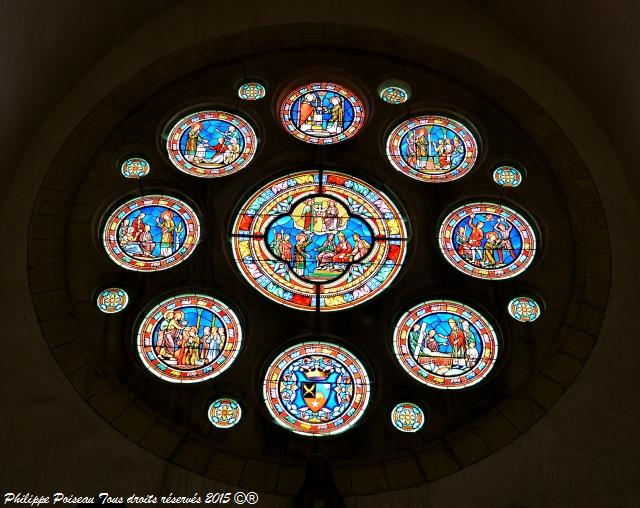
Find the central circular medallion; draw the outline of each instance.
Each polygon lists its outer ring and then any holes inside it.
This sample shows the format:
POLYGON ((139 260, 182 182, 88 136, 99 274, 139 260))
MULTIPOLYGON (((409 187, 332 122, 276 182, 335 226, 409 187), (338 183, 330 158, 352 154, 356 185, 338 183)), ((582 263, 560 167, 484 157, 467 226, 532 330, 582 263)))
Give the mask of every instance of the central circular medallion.
POLYGON ((369 401, 371 388, 368 375, 361 362, 353 355, 342 347, 324 342, 315 341, 304 343, 291 347, 274 359, 267 371, 264 384, 264 399, 270 413, 278 424, 298 434, 319 436, 337 434, 348 430, 363 416, 369 401))
POLYGON ((365 182, 339 172, 318 170, 298 173, 283 177, 268 184, 255 193, 240 210, 232 230, 234 258, 245 278, 264 295, 280 303, 299 309, 329 311, 340 310, 364 302, 388 287, 399 271, 406 253, 407 230, 399 210, 388 197, 365 182))
POLYGON ((315 82, 298 88, 288 93, 280 105, 280 119, 282 124, 291 135, 305 142, 315 144, 330 144, 343 141, 355 135, 363 126, 366 115, 366 111, 362 100, 346 87, 334 83, 322 82, 315 82))
POLYGON ((203 381, 215 377, 220 374, 232 364, 238 354, 242 341, 242 333, 239 321, 235 313, 220 301, 209 296, 200 294, 185 294, 172 297, 153 307, 146 315, 140 325, 137 337, 137 349, 144 366, 154 375, 166 381, 177 383, 190 383, 203 381))

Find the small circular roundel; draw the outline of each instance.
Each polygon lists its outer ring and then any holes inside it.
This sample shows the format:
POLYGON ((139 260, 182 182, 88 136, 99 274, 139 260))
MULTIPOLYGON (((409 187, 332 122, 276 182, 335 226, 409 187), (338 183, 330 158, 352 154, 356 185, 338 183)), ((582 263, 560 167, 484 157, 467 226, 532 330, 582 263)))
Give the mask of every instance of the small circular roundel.
POLYGON ((512 278, 524 272, 533 261, 536 251, 536 237, 532 227, 523 215, 503 205, 492 203, 478 202, 465 205, 454 210, 443 220, 439 233, 439 243, 441 251, 448 262, 462 273, 478 278, 492 280, 512 278))
POLYGON ((177 198, 161 195, 147 195, 124 202, 107 219, 103 232, 103 245, 109 257, 118 265, 129 270, 148 272, 168 269, 182 262, 192 254, 200 238, 200 224, 197 216, 191 207, 177 198))
POLYGON ((327 342, 314 341, 302 343, 289 348, 276 357, 268 368, 264 383, 264 399, 269 412, 278 424, 298 434, 320 436, 336 434, 349 430, 363 415, 369 402, 371 388, 368 375, 362 363, 351 353, 342 347, 327 342))
POLYGON ((210 296, 199 294, 185 294, 172 297, 155 306, 146 314, 139 327, 137 337, 137 351, 144 366, 154 375, 165 381, 176 383, 195 383, 216 377, 230 367, 239 352, 242 342, 242 330, 236 314, 222 302, 210 296))
POLYGON ((120 312, 128 305, 129 297, 125 290, 118 288, 108 288, 100 292, 97 298, 97 305, 100 311, 109 314, 120 312))
POLYGON ((522 174, 519 170, 511 166, 500 166, 494 170, 493 175, 494 182, 499 185, 503 187, 516 187, 521 184, 523 179, 522 174))
POLYGON ((363 101, 347 88, 338 84, 325 82, 317 82, 305 85, 289 92, 283 100, 280 106, 280 120, 285 129, 293 136, 302 141, 314 144, 329 144, 341 142, 353 136, 362 128, 366 115, 366 111, 363 101))
POLYGON ((487 376, 496 362, 499 347, 496 333, 486 318, 470 307, 454 301, 444 300, 431 300, 415 306, 402 315, 396 326, 393 338, 393 349, 396 357, 402 368, 415 379, 429 386, 440 389, 462 389, 477 383, 487 376))
POLYGON ((537 320, 541 313, 541 309, 539 304, 532 298, 524 296, 521 296, 514 298, 509 302, 508 309, 509 315, 516 320, 522 322, 531 322, 537 320))
POLYGON ((234 173, 246 167, 254 157, 257 147, 257 139, 255 131, 247 121, 238 115, 221 111, 208 110, 193 113, 177 121, 170 130, 166 147, 169 158, 173 165, 182 172, 195 176, 209 178, 226 176, 234 173))
POLYGON ((412 118, 403 122, 393 129, 387 140, 386 147, 386 154, 392 166, 399 171, 417 180, 426 182, 439 183, 455 180, 464 176, 474 167, 478 154, 478 144, 470 130, 461 123, 448 117, 433 115, 426 115, 412 118))
POLYGON ((150 164, 145 159, 138 157, 132 157, 123 162, 121 166, 121 174, 126 178, 140 179, 150 173, 150 164))
POLYGON ((241 405, 236 400, 229 398, 223 398, 217 400, 210 404, 207 415, 210 422, 214 427, 222 429, 227 429, 236 425, 240 422, 242 415, 241 405))
POLYGON ((266 96, 266 90, 265 86, 257 82, 247 82, 238 87, 238 95, 241 99, 249 101, 254 101, 262 99, 266 96))
POLYGON ((391 413, 391 420, 393 427, 402 432, 417 432, 424 426, 426 418, 424 412, 420 407, 413 403, 407 402, 396 404, 391 413))

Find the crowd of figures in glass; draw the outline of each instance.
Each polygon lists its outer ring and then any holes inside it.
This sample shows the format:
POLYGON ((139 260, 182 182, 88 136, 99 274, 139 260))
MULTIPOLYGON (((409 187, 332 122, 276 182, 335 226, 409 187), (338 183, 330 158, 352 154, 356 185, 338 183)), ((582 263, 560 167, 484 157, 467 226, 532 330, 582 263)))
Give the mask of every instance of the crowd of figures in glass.
POLYGON ((279 423, 296 432, 312 434, 332 434, 345 430, 360 418, 368 402, 369 392, 368 376, 359 361, 348 352, 337 346, 326 343, 306 343, 295 347, 280 356, 269 368, 265 385, 265 401, 269 410, 279 423))
POLYGON ((187 378, 191 380, 197 380, 217 374, 227 362, 234 357, 240 340, 239 325, 235 316, 231 311, 218 301, 202 295, 183 295, 164 302, 148 314, 140 329, 138 346, 143 360, 156 374, 165 377, 187 378))
POLYGON ((395 168, 411 177, 421 180, 434 182, 454 180, 463 176, 470 170, 476 161, 478 148, 476 140, 468 129, 457 121, 444 117, 430 115, 410 119, 397 126, 391 133, 387 142, 387 155, 391 163, 395 168))
POLYGON ((286 129, 298 138, 306 142, 322 144, 341 141, 355 134, 361 128, 365 115, 364 107, 361 100, 345 87, 331 83, 312 83, 291 92, 281 105, 281 120, 286 129))
POLYGON ((452 301, 433 301, 418 305, 406 313, 398 323, 394 337, 394 349, 403 368, 423 382, 442 388, 460 388, 474 383, 487 374, 494 362, 497 352, 497 339, 493 328, 479 313, 467 306, 452 301))
POLYGON ((533 259, 535 252, 535 236, 531 227, 522 216, 504 206, 488 203, 477 203, 465 206, 453 212, 443 221, 439 238, 441 249, 447 260, 459 269, 471 275, 482 278, 505 278, 514 276, 526 269, 533 259))
POLYGON ((176 123, 169 133, 167 141, 167 150, 171 160, 176 167, 182 171, 196 176, 207 177, 225 176, 244 168, 251 160, 256 150, 256 136, 254 131, 248 123, 238 115, 217 111, 202 111, 188 116, 176 123))
POLYGON ((115 262, 129 269, 142 271, 163 270, 181 261, 191 254, 197 243, 199 236, 199 222, 194 212, 183 202, 171 197, 152 195, 132 200, 119 207, 110 217, 105 227, 103 241, 108 254, 115 262))

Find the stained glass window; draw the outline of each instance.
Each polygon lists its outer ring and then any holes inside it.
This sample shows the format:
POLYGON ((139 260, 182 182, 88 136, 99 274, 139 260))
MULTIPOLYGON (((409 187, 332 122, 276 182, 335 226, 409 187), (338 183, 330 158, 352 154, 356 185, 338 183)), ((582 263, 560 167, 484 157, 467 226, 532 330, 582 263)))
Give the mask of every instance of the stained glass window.
POLYGON ((501 204, 479 202, 465 205, 454 210, 443 220, 439 234, 439 246, 446 260, 457 269, 466 274, 477 278, 497 280, 517 276, 527 269, 533 260, 536 250, 536 237, 532 227, 522 215, 501 204))
POLYGON ((242 333, 239 321, 235 313, 222 302, 209 296, 201 294, 181 294, 165 300, 151 309, 141 322, 137 336, 137 348, 139 357, 146 368, 154 375, 166 381, 177 383, 189 383, 200 382, 217 376, 230 367, 239 352, 242 342, 242 333))
POLYGON ((130 270, 141 271, 158 271, 170 268, 180 263, 192 254, 200 238, 200 228, 199 221, 194 211, 184 202, 172 197, 160 195, 147 195, 124 202, 107 219, 103 233, 103 245, 109 257, 120 266, 130 270))
POLYGON ((493 176, 494 182, 501 186, 506 187, 515 187, 519 185, 522 181, 522 176, 521 172, 517 169, 511 166, 500 166, 494 170, 493 176))
POLYGON ((405 103, 409 98, 411 94, 411 89, 407 82, 395 79, 387 80, 381 83, 378 87, 378 96, 385 102, 395 105, 405 103))
POLYGON ((242 412, 241 407, 236 400, 229 398, 223 398, 215 401, 209 406, 208 413, 208 418, 210 422, 214 427, 224 429, 230 428, 239 423, 242 416, 242 412))
POLYGON ((141 178, 147 175, 150 171, 150 165, 145 159, 137 157, 133 157, 128 159, 122 163, 121 168, 121 173, 127 178, 141 178))
POLYGON ((257 82, 248 82, 241 85, 238 89, 238 95, 241 99, 251 101, 258 100, 264 98, 266 94, 266 88, 261 84, 257 82))
POLYGON ((220 177, 232 174, 246 167, 254 157, 257 147, 257 140, 256 133, 248 122, 238 115, 221 111, 201 111, 189 115, 177 121, 171 129, 168 135, 166 148, 170 159, 176 168, 185 173, 200 177, 220 177))
POLYGON ((366 410, 370 397, 371 387, 368 375, 362 364, 353 354, 341 347, 327 342, 311 341, 291 347, 274 359, 267 371, 264 384, 264 399, 269 412, 278 424, 298 434, 318 436, 336 434, 346 431, 358 422, 366 410))
POLYGON ((437 183, 455 180, 464 176, 472 169, 476 161, 478 153, 478 145, 471 131, 461 123, 448 117, 433 115, 426 115, 412 118, 403 122, 393 129, 387 140, 386 149, 388 159, 394 168, 403 173, 418 180, 437 183))
POLYGON ((102 312, 110 314, 120 312, 127 306, 129 299, 127 292, 125 290, 118 288, 108 288, 100 292, 97 298, 97 306, 102 312))
POLYGON ((253 195, 240 210, 232 230, 232 241, 234 258, 242 273, 252 286, 270 299, 288 306, 304 310, 335 311, 359 304, 370 299, 389 286, 400 270, 406 253, 407 231, 401 215, 395 204, 381 192, 365 182, 342 173, 318 170, 302 172, 282 177, 264 186, 253 195))
POLYGON ((321 144, 329 144, 343 141, 355 135, 363 126, 366 114, 365 107, 362 100, 346 87, 337 84, 324 82, 318 82, 305 85, 289 92, 282 102, 280 108, 280 120, 287 131, 296 138, 308 143, 321 144))
POLYGON ((529 297, 521 296, 512 299, 509 303, 508 307, 508 311, 511 317, 521 322, 531 322, 537 320, 541 313, 541 309, 539 304, 533 299, 529 297))
POLYGON ((420 407, 413 403, 407 402, 396 404, 391 413, 391 420, 393 427, 402 432, 417 432, 424 426, 426 418, 424 412, 420 407))
POLYGON ((403 369, 420 382, 439 389, 461 389, 476 384, 489 374, 495 363, 498 355, 498 341, 495 331, 486 318, 470 307, 454 301, 444 300, 432 300, 415 306, 403 314, 396 326, 393 338, 393 349, 397 359, 403 369))

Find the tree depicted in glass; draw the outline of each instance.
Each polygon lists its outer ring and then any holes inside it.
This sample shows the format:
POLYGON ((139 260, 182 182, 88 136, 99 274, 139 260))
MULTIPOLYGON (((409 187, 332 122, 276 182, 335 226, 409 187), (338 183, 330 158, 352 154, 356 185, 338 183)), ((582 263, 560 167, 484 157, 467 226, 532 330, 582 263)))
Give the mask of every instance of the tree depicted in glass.
POLYGON ((495 331, 487 319, 470 307, 454 301, 444 300, 431 300, 415 306, 402 315, 395 328, 393 339, 393 349, 396 357, 402 368, 420 382, 437 389, 462 389, 477 383, 487 376, 493 367, 498 356, 498 341, 495 331))
POLYGON ((511 317, 521 322, 531 322, 537 320, 541 313, 540 305, 533 299, 529 297, 521 296, 512 299, 509 303, 508 307, 508 311, 511 317))
POLYGON ((118 288, 108 288, 100 292, 97 298, 97 305, 100 311, 109 314, 120 312, 128 305, 129 299, 127 292, 125 290, 118 288))
POLYGON ((399 210, 386 195, 365 182, 339 172, 318 170, 302 172, 282 177, 269 183, 253 194, 241 209, 232 228, 232 245, 234 258, 244 277, 262 294, 279 303, 302 310, 336 311, 359 304, 370 299, 389 286, 400 270, 406 253, 407 231, 399 210))
POLYGON ((248 82, 241 85, 238 89, 238 95, 241 99, 251 101, 260 100, 266 96, 266 88, 261 84, 257 82, 248 82))
POLYGON ((145 159, 137 157, 133 157, 128 159, 122 163, 121 168, 121 173, 127 178, 132 178, 136 179, 141 178, 147 175, 150 171, 150 165, 145 159))
POLYGON ((391 413, 391 420, 393 427, 402 432, 417 432, 423 427, 426 419, 424 411, 420 407, 413 403, 407 402, 396 404, 391 413))
POLYGON ((357 423, 364 414, 369 401, 371 388, 369 378, 361 362, 347 350, 334 344, 318 341, 310 341, 289 348, 277 357, 268 368, 264 383, 264 399, 269 412, 278 424, 298 434, 318 436, 337 434, 347 430, 357 423))
POLYGON ((366 115, 365 107, 362 100, 350 90, 338 84, 325 82, 318 82, 305 85, 289 92, 282 101, 280 107, 280 119, 282 124, 289 133, 298 139, 308 143, 319 144, 329 144, 343 141, 355 135, 363 126, 366 115))
POLYGON ((494 182, 499 185, 505 187, 515 187, 519 186, 522 181, 522 175, 520 171, 515 168, 511 166, 500 166, 494 170, 493 175, 494 182))
POLYGON ((466 274, 478 278, 494 280, 515 277, 527 269, 533 260, 536 252, 536 237, 533 229, 527 220, 520 214, 506 206, 494 203, 477 202, 462 206, 449 213, 441 224, 438 240, 442 252, 446 260, 457 269, 466 274))
POLYGON ((214 427, 222 429, 227 429, 232 427, 239 423, 242 416, 242 412, 241 407, 238 402, 230 398, 223 398, 215 401, 209 406, 208 413, 208 418, 210 422, 214 427))
POLYGON ((127 201, 121 205, 108 217, 103 230, 103 245, 109 257, 117 264, 126 269, 145 272, 165 270, 179 264, 192 254, 200 238, 200 226, 196 213, 184 202, 172 197, 161 195, 147 195, 127 201))
POLYGON ((144 366, 153 374, 163 380, 175 383, 189 383, 200 382, 217 376, 230 367, 239 352, 242 342, 242 330, 236 314, 222 302, 209 296, 201 294, 181 294, 165 300, 151 309, 142 320, 137 333, 137 352, 144 366))
POLYGON ((392 166, 399 171, 415 179, 426 182, 440 183, 455 180, 464 176, 474 167, 478 154, 478 144, 470 130, 461 123, 448 117, 433 115, 426 115, 412 118, 403 122, 393 129, 387 140, 386 147, 386 154, 392 166))
POLYGON ((167 151, 170 160, 176 168, 183 172, 194 176, 211 178, 230 175, 246 167, 254 157, 257 147, 257 139, 255 131, 247 121, 238 115, 226 112, 209 110, 191 114, 178 120, 170 130, 167 140, 167 151))

